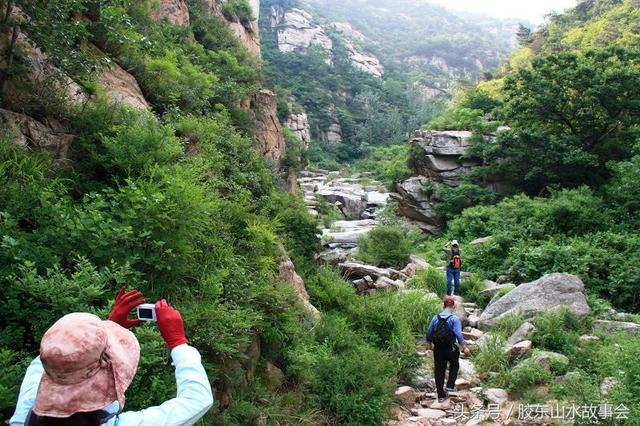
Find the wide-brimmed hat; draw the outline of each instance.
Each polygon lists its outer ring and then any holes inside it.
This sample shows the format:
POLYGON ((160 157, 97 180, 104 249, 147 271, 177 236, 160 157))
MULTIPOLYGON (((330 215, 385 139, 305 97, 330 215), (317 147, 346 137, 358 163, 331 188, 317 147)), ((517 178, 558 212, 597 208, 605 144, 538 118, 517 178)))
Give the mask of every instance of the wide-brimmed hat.
POLYGON ((451 243, 452 245, 457 246, 459 245, 458 241, 456 240, 452 240, 451 243))
POLYGON ((68 417, 78 412, 89 412, 99 410, 117 400, 121 410, 124 406, 126 390, 134 377, 139 360, 140 348, 138 341, 130 331, 111 321, 104 321, 94 315, 86 313, 73 313, 60 318, 43 336, 40 346, 40 355, 45 371, 41 380, 33 410, 36 415, 61 418, 68 417))

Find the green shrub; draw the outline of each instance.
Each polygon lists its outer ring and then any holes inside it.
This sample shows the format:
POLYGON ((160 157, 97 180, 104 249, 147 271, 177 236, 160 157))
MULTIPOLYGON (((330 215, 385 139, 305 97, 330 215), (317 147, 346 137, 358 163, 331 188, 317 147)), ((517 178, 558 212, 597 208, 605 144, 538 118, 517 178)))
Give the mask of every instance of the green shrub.
POLYGON ((488 302, 487 298, 480 294, 485 288, 484 280, 479 276, 475 274, 467 278, 461 279, 461 294, 465 301, 466 302, 470 302, 477 303, 481 307, 485 307, 488 302))
POLYGON ((426 290, 439 296, 440 297, 444 297, 446 290, 446 280, 443 272, 432 267, 419 271, 406 283, 409 288, 416 289, 426 290))
POLYGON ((517 397, 524 394, 526 390, 530 389, 531 387, 550 383, 554 377, 548 369, 538 365, 531 359, 527 359, 515 366, 511 371, 507 388, 507 390, 512 397, 517 397))
POLYGON ((390 226, 379 226, 370 231, 368 235, 361 238, 358 242, 358 258, 366 262, 385 267, 390 267, 403 268, 408 262, 412 247, 412 238, 407 235, 407 231, 401 227, 392 225, 390 226))
POLYGON ((538 315, 534 321, 536 328, 532 334, 531 339, 535 346, 549 350, 569 354, 573 353, 578 345, 580 332, 584 327, 583 323, 572 313, 568 309, 564 308, 559 310, 545 312, 538 315))
POLYGON ((582 371, 573 371, 560 378, 556 379, 556 382, 552 385, 551 390, 554 396, 562 401, 570 401, 579 404, 589 404, 600 399, 599 384, 596 378, 582 371))
POLYGON ((473 361, 479 372, 486 374, 491 372, 503 375, 509 370, 509 363, 504 353, 504 348, 505 340, 499 335, 489 335, 483 340, 483 344, 478 353, 474 355, 473 361))
POLYGON ((24 353, 18 352, 8 347, 0 347, 0 368, 3 373, 0 379, 0 418, 7 419, 12 416, 16 400, 24 374, 30 360, 30 357, 24 353))
POLYGON ((347 282, 334 270, 328 267, 321 267, 316 274, 308 278, 305 283, 311 299, 312 304, 322 311, 337 310, 346 311, 349 306, 359 303, 359 300, 355 290, 351 284, 347 282))
POLYGON ((243 23, 248 23, 255 19, 253 15, 253 11, 250 3, 246 0, 228 0, 222 4, 222 13, 229 19, 235 20, 239 21, 243 23))
POLYGON ((337 424, 352 425, 366 425, 379 424, 388 418, 388 411, 391 404, 391 397, 393 389, 393 382, 388 379, 393 376, 393 369, 390 359, 384 354, 367 345, 358 345, 352 349, 339 353, 333 353, 324 346, 318 347, 318 359, 315 368, 315 379, 311 386, 312 398, 316 399, 320 405, 334 413, 337 424))

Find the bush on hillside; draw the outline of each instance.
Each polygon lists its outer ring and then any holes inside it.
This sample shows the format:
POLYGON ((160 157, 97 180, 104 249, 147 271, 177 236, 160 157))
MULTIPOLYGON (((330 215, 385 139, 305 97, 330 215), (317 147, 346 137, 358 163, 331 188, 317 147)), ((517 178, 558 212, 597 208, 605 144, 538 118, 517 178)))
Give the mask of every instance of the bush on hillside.
POLYGON ((358 252, 357 256, 360 260, 383 267, 388 267, 403 268, 408 263, 412 248, 412 238, 403 227, 393 225, 376 227, 358 241, 358 252))
POLYGON ((426 290, 442 298, 446 292, 446 280, 443 272, 431 267, 426 269, 419 271, 407 282, 407 286, 412 289, 417 289, 426 290))
POLYGON ((548 311, 537 315, 534 321, 535 329, 530 338, 536 347, 556 352, 570 354, 574 352, 578 346, 580 332, 586 328, 581 320, 567 309, 565 308, 555 311, 548 311))

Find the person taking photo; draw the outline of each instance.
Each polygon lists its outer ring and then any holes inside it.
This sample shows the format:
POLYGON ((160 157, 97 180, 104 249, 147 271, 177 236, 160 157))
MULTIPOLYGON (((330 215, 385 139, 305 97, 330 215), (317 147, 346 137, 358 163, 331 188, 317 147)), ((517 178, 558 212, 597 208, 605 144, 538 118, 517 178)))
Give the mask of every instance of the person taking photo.
POLYGON ((9 422, 9 426, 97 426, 101 425, 114 426, 190 426, 197 422, 213 405, 213 397, 211 387, 197 350, 189 346, 180 312, 168 304, 164 299, 155 303, 155 312, 158 328, 169 349, 174 366, 177 386, 177 396, 160 405, 137 411, 123 411, 125 404, 125 393, 134 378, 139 361, 140 347, 136 337, 129 329, 144 321, 128 319, 129 313, 145 302, 142 293, 136 290, 127 293, 123 288, 117 296, 112 310, 106 321, 88 313, 71 313, 61 318, 46 331, 41 340, 40 353, 31 363, 22 382, 15 412, 9 422))

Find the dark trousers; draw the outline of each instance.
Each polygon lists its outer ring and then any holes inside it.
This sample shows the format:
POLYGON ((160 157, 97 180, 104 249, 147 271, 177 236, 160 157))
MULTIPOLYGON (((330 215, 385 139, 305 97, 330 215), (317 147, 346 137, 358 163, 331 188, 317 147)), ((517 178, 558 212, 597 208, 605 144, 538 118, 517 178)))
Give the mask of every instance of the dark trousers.
POLYGON ((444 398, 446 395, 444 388, 446 368, 448 364, 449 370, 449 374, 447 384, 447 388, 454 388, 458 373, 459 367, 459 361, 460 351, 455 345, 442 347, 434 346, 433 350, 434 358, 434 370, 435 380, 438 398, 444 398))
POLYGON ((460 287, 460 281, 461 273, 460 269, 455 269, 449 266, 446 270, 447 290, 447 295, 452 295, 452 290, 455 295, 460 295, 461 290, 460 287))

